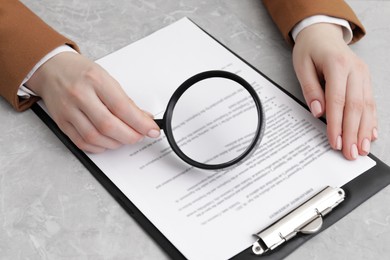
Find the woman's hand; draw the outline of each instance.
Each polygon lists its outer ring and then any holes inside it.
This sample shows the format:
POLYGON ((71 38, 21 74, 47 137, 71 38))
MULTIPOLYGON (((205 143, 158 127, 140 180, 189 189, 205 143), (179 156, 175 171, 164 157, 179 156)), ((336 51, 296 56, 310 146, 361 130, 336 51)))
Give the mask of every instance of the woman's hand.
POLYGON ((319 23, 310 26, 304 29, 298 34, 293 51, 293 60, 294 68, 303 91, 305 99, 313 115, 319 117, 326 113, 328 140, 333 149, 341 150, 347 159, 354 160, 360 155, 367 155, 370 150, 370 143, 378 137, 377 126, 376 107, 373 96, 368 67, 349 47, 344 41, 341 27, 333 24, 319 23), (325 82, 325 89, 320 85, 325 82))
POLYGON ((146 113, 138 108, 122 89, 118 82, 109 75, 104 69, 94 62, 79 54, 70 52, 64 52, 55 56, 42 65, 34 74, 26 84, 29 88, 42 98, 46 105, 51 116, 60 128, 79 148, 88 152, 97 153, 102 152, 107 149, 115 149, 124 144, 133 144, 142 140, 145 135, 154 138, 159 136, 160 130, 152 118, 146 113))

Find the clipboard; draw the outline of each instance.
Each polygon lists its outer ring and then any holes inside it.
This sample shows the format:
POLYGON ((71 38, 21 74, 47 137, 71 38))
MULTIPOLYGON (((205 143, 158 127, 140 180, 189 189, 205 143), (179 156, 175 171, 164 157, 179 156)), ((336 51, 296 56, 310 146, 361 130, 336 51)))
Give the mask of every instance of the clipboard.
MULTIPOLYGON (((373 195, 385 187, 390 183, 390 168, 374 156, 370 154, 369 156, 376 161, 376 166, 356 178, 342 187, 346 195, 343 203, 334 208, 331 213, 327 214, 325 218, 321 229, 316 233, 309 235, 298 234, 282 245, 276 247, 268 253, 260 257, 260 259, 280 259, 285 257, 305 242, 340 219, 373 195)), ((116 200, 143 228, 173 259, 187 259, 159 230, 122 192, 94 163, 83 151, 79 150, 57 126, 47 113, 46 113, 38 103, 31 108, 92 174, 110 193, 116 200)), ((222 46, 244 62, 293 99, 301 105, 307 108, 304 104, 251 65, 228 49, 228 48, 219 42, 222 46)), ((231 259, 259 259, 259 257, 253 254, 252 247, 248 248, 235 256, 231 259)), ((213 40, 218 41, 206 32, 213 40)), ((260 230, 254 230, 255 233, 260 230)))

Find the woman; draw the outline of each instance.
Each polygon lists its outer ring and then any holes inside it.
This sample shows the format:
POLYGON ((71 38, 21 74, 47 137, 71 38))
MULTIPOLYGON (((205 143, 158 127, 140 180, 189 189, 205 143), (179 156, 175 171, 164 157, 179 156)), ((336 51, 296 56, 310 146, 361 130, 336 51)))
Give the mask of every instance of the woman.
MULTIPOLYGON (((18 1, 12 0, 0 0, 0 60, 1 64, 0 79, 0 95, 10 102, 17 110, 22 111, 38 100, 37 95, 43 99, 51 115, 60 128, 79 148, 89 152, 97 153, 109 149, 114 149, 124 144, 132 144, 141 140, 145 136, 155 138, 159 136, 159 129, 150 116, 135 105, 126 95, 120 86, 107 72, 94 62, 77 53, 78 49, 75 43, 56 32, 18 1)), ((318 118, 326 113, 329 144, 334 149, 341 150, 347 159, 354 160, 360 155, 368 155, 372 141, 378 138, 375 102, 373 98, 368 67, 348 48, 348 43, 358 41, 365 33, 364 28, 348 5, 343 0, 322 0, 316 1, 294 0, 264 0, 263 3, 285 38, 293 47, 293 64, 307 103, 313 115, 318 118), (325 82, 325 88, 321 87, 321 82, 325 82)))

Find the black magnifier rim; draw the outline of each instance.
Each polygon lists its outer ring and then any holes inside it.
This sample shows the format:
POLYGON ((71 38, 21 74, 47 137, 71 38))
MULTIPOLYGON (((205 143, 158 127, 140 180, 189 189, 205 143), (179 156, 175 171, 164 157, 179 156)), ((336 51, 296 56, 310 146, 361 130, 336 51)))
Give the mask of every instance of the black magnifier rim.
POLYGON ((226 168, 238 163, 250 154, 259 143, 261 139, 264 126, 264 117, 261 102, 254 88, 245 80, 241 77, 233 73, 220 70, 210 70, 195 75, 183 82, 176 90, 169 101, 162 120, 157 120, 161 128, 163 129, 167 139, 173 151, 183 160, 194 167, 210 170, 216 170, 226 168), (189 157, 180 149, 175 140, 172 129, 172 118, 174 109, 178 101, 185 91, 198 82, 210 78, 224 78, 232 80, 236 82, 246 89, 254 100, 259 118, 255 136, 250 144, 244 152, 232 160, 218 164, 208 164, 199 162, 194 160, 189 157))

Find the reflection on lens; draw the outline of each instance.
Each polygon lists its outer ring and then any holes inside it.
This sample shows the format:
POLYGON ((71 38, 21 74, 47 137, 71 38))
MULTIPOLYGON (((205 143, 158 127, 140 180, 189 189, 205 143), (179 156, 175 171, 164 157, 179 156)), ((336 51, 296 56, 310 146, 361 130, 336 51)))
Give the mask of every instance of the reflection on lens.
POLYGON ((247 90, 243 86, 232 80, 224 78, 209 78, 200 81, 191 86, 180 98, 177 102, 172 115, 172 130, 175 141, 182 152, 191 159, 198 162, 206 164, 222 164, 231 161, 238 157, 251 145, 256 133, 259 122, 259 117, 254 100, 247 90))

